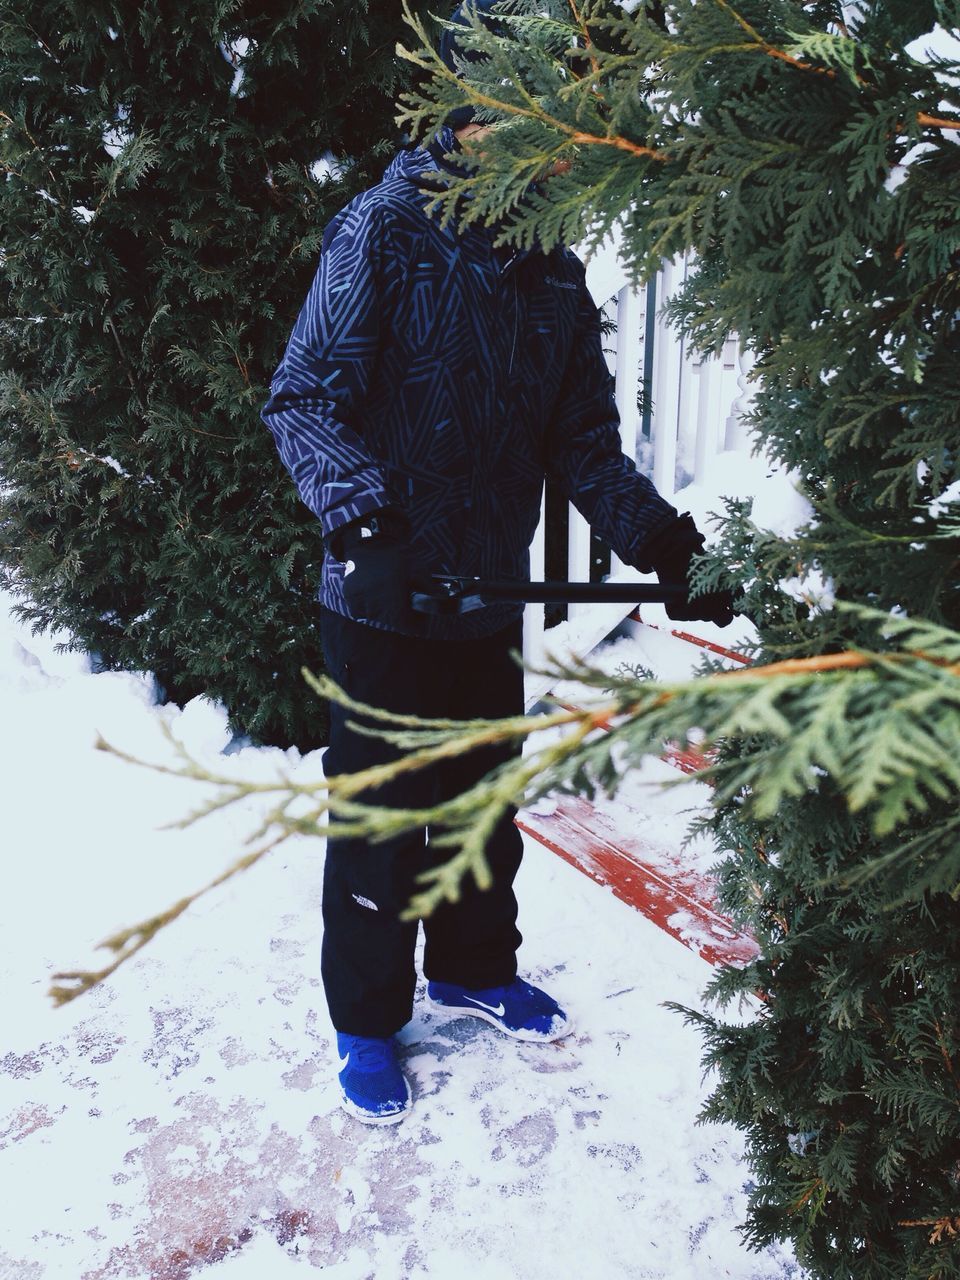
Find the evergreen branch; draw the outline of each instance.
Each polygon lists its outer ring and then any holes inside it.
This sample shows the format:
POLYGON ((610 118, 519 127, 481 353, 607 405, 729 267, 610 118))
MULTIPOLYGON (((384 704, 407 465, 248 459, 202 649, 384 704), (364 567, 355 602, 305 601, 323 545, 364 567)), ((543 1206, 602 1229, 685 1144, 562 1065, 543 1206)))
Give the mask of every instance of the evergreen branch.
MULTIPOLYGON (((30 143, 33 149, 43 158, 43 162, 51 181, 51 186, 56 189, 57 179, 46 158, 46 153, 24 122, 19 123, 4 111, 0 109, 0 120, 5 122, 4 128, 11 127, 20 128, 30 143)), ((52 201, 62 208, 63 201, 55 197, 52 191, 47 193, 52 201)), ((12 174, 15 171, 4 166, 12 174)), ((17 174, 16 176, 24 177, 23 175, 17 174)))
MULTIPOLYGON (((459 851, 448 861, 419 875, 418 881, 426 886, 422 892, 413 896, 401 919, 414 920, 430 914, 444 900, 455 901, 459 899, 462 880, 467 873, 472 873, 479 889, 489 888, 492 881, 484 847, 497 825, 535 779, 574 755, 586 738, 596 727, 588 716, 571 735, 536 755, 530 762, 501 771, 479 812, 474 813, 473 796, 460 797, 460 805, 473 817, 462 839, 455 830, 434 840, 434 844, 459 846, 459 851)), ((481 783, 474 791, 482 789, 485 784, 481 783)))
POLYGON ((814 1197, 821 1203, 829 1192, 829 1188, 821 1177, 817 1177, 808 1185, 794 1202, 791 1210, 796 1213, 814 1197))
POLYGON ((61 971, 51 975, 54 983, 47 992, 57 1007, 64 1005, 100 985, 140 951, 164 928, 171 924, 197 901, 237 875, 253 866, 287 837, 286 831, 266 844, 244 855, 202 888, 175 903, 164 911, 104 939, 98 946, 114 952, 116 957, 112 963, 98 970, 61 971))
POLYGON ((512 116, 530 119, 554 129, 566 136, 570 145, 593 145, 613 147, 633 155, 667 163, 671 157, 665 152, 635 143, 627 138, 615 133, 604 135, 593 134, 569 124, 548 112, 540 104, 528 109, 481 92, 471 85, 462 82, 464 95, 469 102, 512 116))
POLYGON ((946 1070, 958 1093, 960 1093, 960 1080, 957 1075, 952 1058, 947 1046, 943 1029, 940 1021, 935 1019, 934 1028, 937 1044, 940 1050, 946 1070))
MULTIPOLYGON (((735 10, 728 0, 715 0, 716 4, 732 18, 751 38, 754 43, 751 47, 758 48, 768 56, 785 63, 799 70, 810 72, 835 80, 838 74, 834 68, 819 66, 798 58, 779 48, 767 40, 740 14, 735 10)), ((960 121, 942 118, 918 111, 916 118, 917 123, 923 126, 941 129, 960 129, 960 121)), ((853 79, 862 87, 866 87, 868 83, 862 76, 856 74, 853 79)))
POLYGON ((29 32, 31 36, 36 42, 37 46, 42 49, 49 60, 57 67, 58 75, 63 75, 62 63, 43 36, 29 21, 24 21, 24 29, 29 32))
POLYGON ((754 46, 760 49, 769 56, 801 70, 817 73, 832 79, 836 79, 836 72, 831 68, 818 67, 800 60, 771 44, 744 18, 739 14, 727 0, 715 0, 716 4, 732 18, 754 41, 754 46))
MULTIPOLYGON (((422 23, 411 13, 407 1, 403 0, 405 19, 420 38, 428 57, 399 45, 396 50, 399 56, 458 90, 458 95, 470 103, 515 118, 535 121, 564 134, 571 146, 584 145, 612 147, 636 156, 666 162, 671 158, 668 154, 634 142, 626 137, 612 132, 605 135, 593 134, 568 123, 553 115, 533 99, 520 80, 511 78, 511 82, 532 105, 526 107, 486 93, 448 68, 433 48, 422 23)), ((403 120, 413 115, 410 109, 402 108, 399 119, 403 120)))
MULTIPOLYGON (((335 701, 339 705, 358 714, 372 718, 383 724, 425 730, 463 730, 464 721, 448 718, 422 718, 415 715, 391 712, 354 699, 329 677, 324 675, 316 676, 305 667, 300 671, 308 686, 321 698, 335 701)), ((576 716, 561 712, 544 718, 538 727, 547 728, 562 725, 576 716)), ((507 722, 491 720, 474 720, 469 723, 473 726, 488 726, 507 722)), ((509 722, 518 726, 529 726, 529 717, 520 716, 509 722)))
POLYGON ((108 316, 105 321, 105 326, 111 334, 117 347, 120 358, 121 364, 125 372, 130 386, 142 408, 142 402, 136 380, 112 317, 108 316))
MULTIPOLYGON (((491 738, 490 730, 453 739, 438 750, 412 754, 384 767, 299 785, 284 777, 269 783, 242 782, 215 774, 189 757, 164 724, 164 733, 176 744, 185 764, 179 769, 145 762, 98 740, 98 748, 161 774, 220 784, 225 793, 173 825, 184 828, 251 795, 278 790, 287 794, 285 801, 270 811, 249 841, 265 835, 273 826, 281 829, 271 840, 238 859, 209 883, 158 914, 122 930, 97 945, 117 953, 114 961, 100 970, 57 971, 49 994, 57 1006, 67 1003, 104 982, 198 900, 258 862, 266 854, 294 834, 318 835, 323 814, 364 817, 362 824, 329 823, 327 834, 364 834, 376 840, 420 824, 467 820, 466 836, 456 856, 417 877, 427 887, 413 897, 402 919, 412 919, 431 912, 444 900, 457 901, 464 876, 472 873, 479 888, 489 887, 490 873, 485 854, 485 841, 513 801, 542 770, 575 751, 597 725, 594 713, 580 713, 575 733, 542 752, 534 762, 522 765, 444 804, 422 811, 396 810, 349 803, 349 797, 451 754, 460 754, 490 740, 499 741, 514 732, 514 721, 501 722, 502 735, 491 738), (305 814, 291 816, 286 810, 293 799, 325 789, 329 798, 305 814), (482 796, 485 805, 477 820, 470 813, 474 801, 482 796)), ((441 835, 433 839, 434 847, 443 847, 452 838, 441 835)), ((545 716, 538 719, 554 724, 558 717, 545 716)))
POLYGON ((177 767, 144 760, 130 754, 111 744, 101 736, 97 737, 94 747, 125 762, 163 775, 221 786, 242 788, 244 794, 259 794, 279 791, 313 795, 316 785, 312 783, 297 783, 285 775, 280 775, 273 781, 260 783, 237 779, 226 774, 215 772, 191 758, 166 721, 159 721, 160 731, 181 761, 181 765, 177 767))
MULTIPOLYGON (((166 725, 164 732, 180 759, 177 766, 146 764, 158 772, 216 786, 219 794, 177 824, 183 828, 251 796, 272 794, 279 796, 248 841, 267 840, 195 894, 103 943, 118 955, 104 970, 53 975, 73 986, 53 988, 52 997, 60 1004, 102 982, 204 894, 251 865, 290 835, 362 835, 375 841, 428 825, 435 830, 434 847, 455 851, 446 862, 425 872, 403 918, 414 919, 457 897, 464 876, 470 874, 481 888, 490 880, 484 843, 512 806, 589 780, 615 791, 620 775, 619 752, 627 751, 627 761, 662 751, 665 740, 685 736, 684 725, 701 729, 705 751, 727 741, 755 740, 753 748, 732 758, 713 758, 692 778, 714 781, 719 797, 749 787, 748 805, 760 813, 774 811, 783 796, 800 794, 814 784, 817 768, 827 767, 854 809, 881 801, 878 822, 884 819, 887 792, 903 810, 905 803, 889 780, 921 786, 917 765, 923 764, 925 786, 960 791, 952 738, 911 739, 929 706, 960 706, 960 690, 944 683, 960 676, 959 637, 921 620, 889 619, 880 611, 857 610, 908 642, 922 641, 934 652, 850 650, 706 674, 691 680, 665 684, 604 672, 579 664, 555 663, 551 675, 607 691, 602 704, 497 720, 429 720, 381 711, 351 698, 328 679, 308 676, 311 687, 372 724, 354 724, 354 728, 380 736, 407 754, 360 772, 296 783, 284 775, 262 782, 240 780, 195 762, 166 725), (372 804, 369 793, 410 773, 489 745, 519 741, 559 728, 563 736, 502 767, 454 798, 416 811, 372 804), (860 752, 848 741, 847 724, 867 699, 880 697, 900 708, 886 755, 877 746, 860 752), (306 812, 291 813, 293 800, 312 801, 306 812)), ((131 763, 147 764, 100 741, 98 746, 131 763)), ((774 910, 784 937, 792 932, 789 920, 774 910)), ((864 874, 880 870, 867 864, 864 874)))

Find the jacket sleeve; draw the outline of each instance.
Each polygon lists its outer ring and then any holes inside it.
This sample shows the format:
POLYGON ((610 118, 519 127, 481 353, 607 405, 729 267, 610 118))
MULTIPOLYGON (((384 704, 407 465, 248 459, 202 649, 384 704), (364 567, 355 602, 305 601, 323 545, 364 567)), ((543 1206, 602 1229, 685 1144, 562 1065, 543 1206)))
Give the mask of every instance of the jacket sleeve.
POLYGON ((573 346, 561 384, 548 447, 548 467, 561 483, 566 495, 592 527, 623 561, 647 573, 651 566, 642 553, 643 543, 677 517, 677 510, 660 496, 652 483, 622 451, 613 382, 603 354, 599 312, 586 287, 581 282, 573 346))
POLYGON ((384 283, 381 265, 381 236, 374 210, 361 206, 350 209, 325 240, 319 267, 271 385, 271 394, 261 413, 273 435, 281 458, 296 484, 300 497, 321 522, 324 537, 351 521, 394 503, 382 467, 364 442, 358 421, 378 354, 380 338, 379 323, 384 303, 384 283))

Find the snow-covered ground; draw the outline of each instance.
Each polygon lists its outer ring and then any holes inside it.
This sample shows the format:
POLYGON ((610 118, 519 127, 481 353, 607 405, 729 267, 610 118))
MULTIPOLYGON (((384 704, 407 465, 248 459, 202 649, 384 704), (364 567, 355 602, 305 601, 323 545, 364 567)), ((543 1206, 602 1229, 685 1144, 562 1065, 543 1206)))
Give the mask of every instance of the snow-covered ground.
MULTIPOLYGON (((540 846, 530 843, 520 878, 523 972, 556 993, 576 1017, 577 1033, 556 1046, 517 1045, 481 1022, 435 1014, 420 1005, 401 1038, 416 1103, 411 1119, 395 1129, 370 1131, 339 1111, 333 1080, 331 1034, 319 981, 321 840, 300 838, 202 901, 95 992, 57 1011, 45 997, 51 971, 103 963, 89 944, 198 888, 234 859, 256 818, 255 802, 182 830, 159 830, 199 804, 198 786, 137 768, 93 749, 97 733, 134 755, 170 759, 159 725, 165 721, 199 759, 215 762, 229 741, 223 713, 206 702, 156 707, 148 678, 98 673, 15 624, 0 597, 4 926, 0 961, 4 1013, 0 1059, 0 1280, 188 1280, 284 1280, 317 1272, 337 1280, 503 1280, 569 1277, 772 1280, 799 1274, 785 1253, 746 1253, 738 1236, 749 1175, 734 1131, 694 1123, 703 1097, 698 1039, 662 1001, 698 1004, 709 970, 694 954, 540 846)), ((322 756, 245 748, 221 761, 240 774, 261 777, 280 766, 300 777, 319 776, 322 756)), ((692 802, 682 788, 656 798, 666 832, 679 836, 676 813, 692 802)))
MULTIPOLYGON (((418 1009, 402 1036, 404 1061, 414 1085, 415 1111, 398 1129, 369 1130, 338 1109, 330 1029, 319 981, 321 840, 292 840, 250 871, 202 900, 105 985, 61 1010, 45 997, 52 971, 102 963, 89 944, 196 889, 233 861, 258 817, 254 801, 186 829, 160 830, 200 803, 197 786, 131 766, 93 748, 99 733, 129 754, 169 761, 164 722, 200 760, 217 761, 230 741, 223 712, 200 699, 183 708, 156 706, 149 678, 99 673, 15 624, 0 594, 0 795, 2 867, 0 1082, 0 1280, 289 1280, 319 1271, 329 1280, 720 1280, 782 1280, 799 1272, 783 1251, 747 1254, 737 1237, 749 1176, 735 1132, 694 1122, 711 1082, 701 1080, 698 1039, 662 1001, 697 1005, 709 971, 697 956, 543 848, 531 842, 520 876, 523 972, 553 990, 575 1016, 576 1033, 555 1046, 517 1045, 482 1023, 418 1009)), ((763 462, 728 453, 701 492, 688 488, 683 503, 702 525, 718 493, 757 494, 753 517, 763 528, 791 528, 805 516, 803 504, 782 482, 763 484, 763 462)), ((667 768, 652 761, 647 777, 632 779, 629 798, 666 845, 680 845, 685 809, 703 799, 695 789, 643 790, 667 768)), ((246 748, 232 751, 228 766, 242 776, 319 777, 322 756, 246 748)), ((675 676, 685 662, 665 633, 650 634, 646 647, 622 654, 675 676)), ((937 27, 909 48, 914 57, 956 54, 956 38, 937 27)), ((665 625, 654 607, 644 617, 665 625)))

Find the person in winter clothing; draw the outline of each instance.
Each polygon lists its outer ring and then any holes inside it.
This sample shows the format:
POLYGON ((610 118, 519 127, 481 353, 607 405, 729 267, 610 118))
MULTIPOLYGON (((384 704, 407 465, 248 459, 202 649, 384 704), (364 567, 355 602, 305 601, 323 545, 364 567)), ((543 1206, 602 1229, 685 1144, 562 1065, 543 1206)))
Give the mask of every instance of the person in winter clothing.
MULTIPOLYGON (((320 587, 322 644, 329 674, 356 700, 397 712, 464 719, 522 714, 522 673, 510 655, 520 647, 522 604, 500 603, 460 616, 417 615, 410 606, 411 591, 439 573, 525 581, 547 472, 622 560, 671 584, 683 584, 703 540, 689 515, 680 516, 621 451, 616 406, 602 349, 598 311, 586 288, 583 266, 570 250, 522 251, 495 246, 489 228, 443 228, 425 212, 430 189, 442 181, 458 136, 447 126, 429 146, 399 152, 379 184, 355 198, 327 227, 317 273, 277 371, 263 415, 301 497, 321 523, 326 550, 320 587)), ((392 1038, 413 1013, 417 924, 398 919, 432 855, 426 830, 374 844, 346 837, 329 840, 324 874, 322 976, 340 1053, 344 1106, 365 1123, 396 1123, 411 1106, 392 1038)), ((510 815, 487 842, 494 885, 482 892, 472 882, 425 920, 424 972, 431 1002, 486 1019, 514 1038, 551 1040, 568 1033, 570 1022, 553 998, 517 978, 517 906, 512 884, 521 860, 521 840, 510 815)), ((491 748, 379 788, 369 801, 418 809, 460 793, 510 755, 491 748)), ((394 757, 386 743, 348 729, 343 709, 333 706, 326 772, 353 772, 394 757)), ((712 592, 673 607, 675 616, 731 620, 730 596, 712 592)), ((456 69, 458 50, 448 30, 441 50, 456 69)))

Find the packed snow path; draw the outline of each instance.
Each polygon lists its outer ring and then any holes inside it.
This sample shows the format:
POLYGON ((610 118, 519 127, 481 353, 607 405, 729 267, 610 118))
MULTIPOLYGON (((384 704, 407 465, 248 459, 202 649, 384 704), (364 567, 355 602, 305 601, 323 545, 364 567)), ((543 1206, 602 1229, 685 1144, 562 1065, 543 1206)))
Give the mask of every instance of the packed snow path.
MULTIPOLYGON (((162 717, 199 759, 214 759, 229 741, 221 711, 199 700, 182 711, 153 705, 149 680, 99 673, 13 624, 4 611, 0 618, 0 696, 5 710, 0 795, 5 828, 4 1026, 0 1063, 0 1168, 6 1196, 0 1234, 1 1280, 284 1280, 318 1271, 337 1280, 496 1280, 564 1278, 779 1280, 799 1273, 780 1251, 749 1255, 738 1237, 748 1173, 735 1132, 694 1123, 703 1096, 698 1037, 660 1002, 698 1004, 709 970, 696 956, 544 849, 531 842, 520 878, 523 973, 553 990, 576 1017, 576 1034, 556 1046, 517 1045, 482 1022, 431 1013, 421 1004, 401 1038, 416 1105, 410 1120, 393 1130, 368 1130, 339 1111, 333 1080, 331 1037, 318 976, 322 842, 292 842, 182 917, 101 989, 56 1012, 44 997, 52 969, 103 962, 88 945, 196 888, 232 860, 255 816, 255 805, 173 833, 157 829, 198 805, 196 787, 132 767, 92 749, 97 732, 132 753, 163 760, 162 717)), ((225 758, 241 772, 262 778, 282 763, 302 777, 318 775, 321 757, 246 748, 225 758)))

